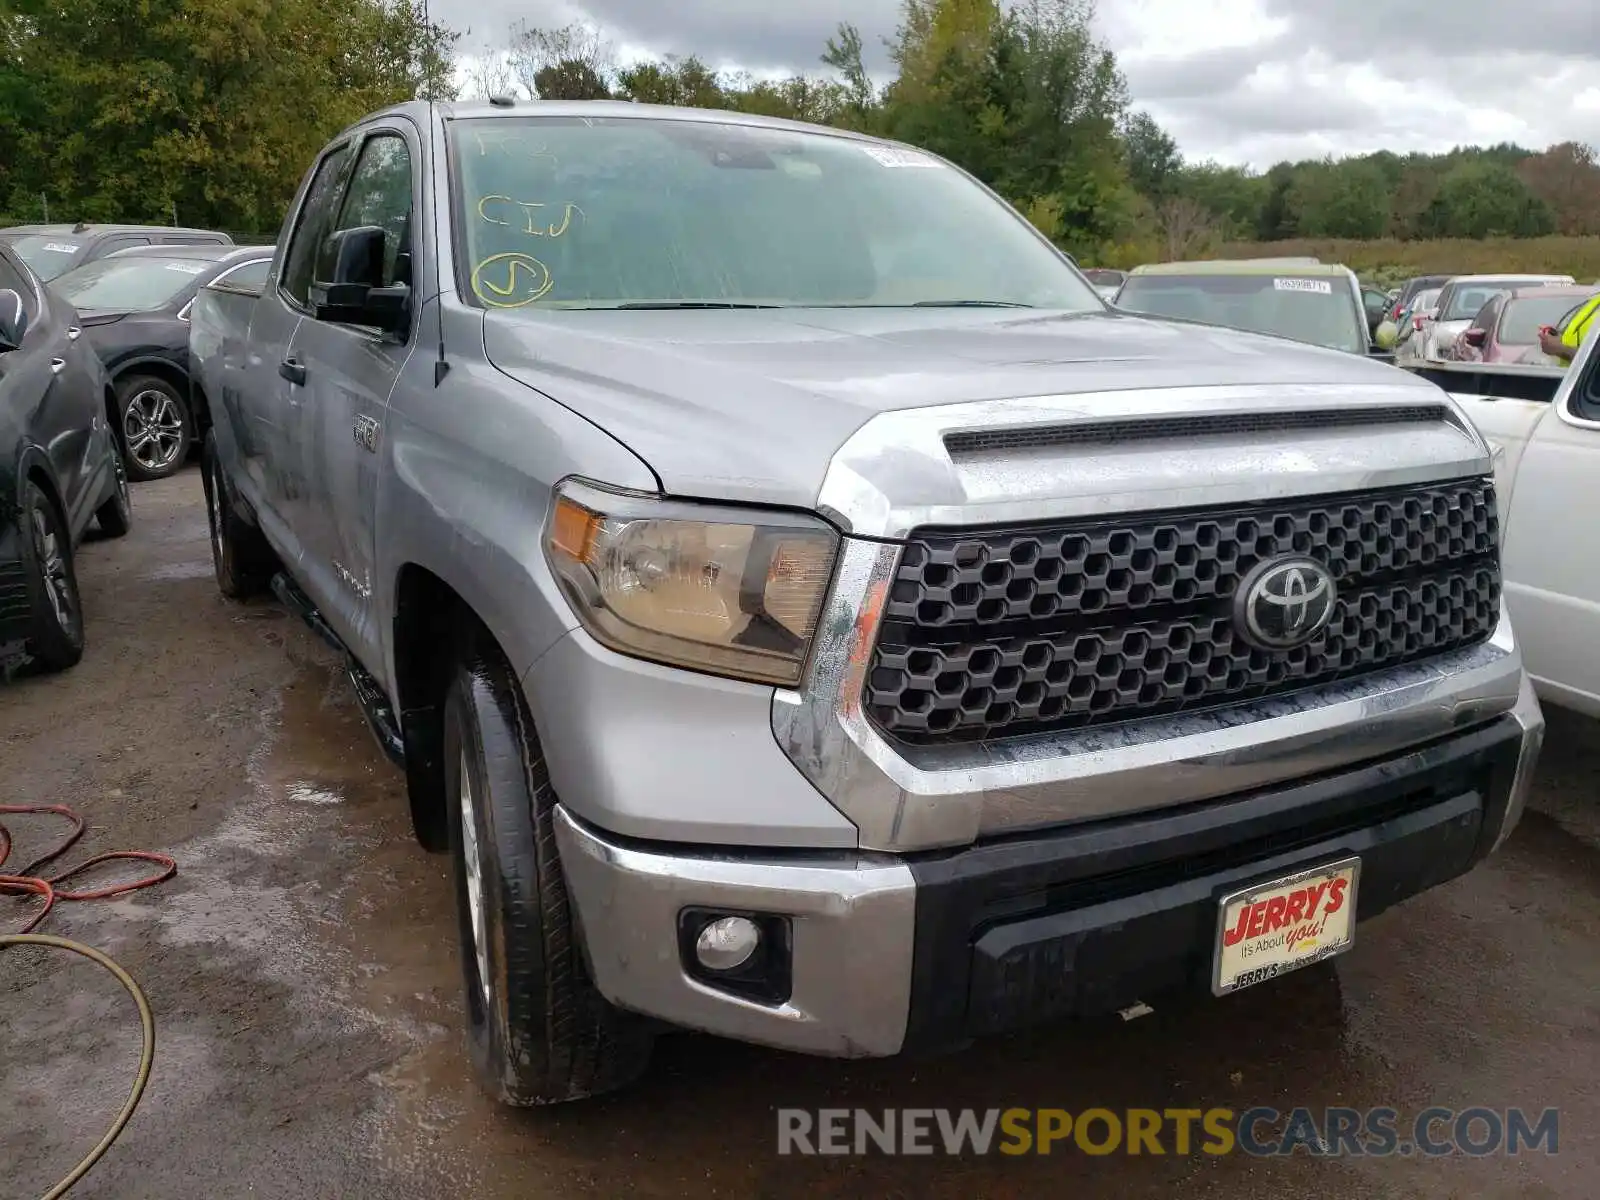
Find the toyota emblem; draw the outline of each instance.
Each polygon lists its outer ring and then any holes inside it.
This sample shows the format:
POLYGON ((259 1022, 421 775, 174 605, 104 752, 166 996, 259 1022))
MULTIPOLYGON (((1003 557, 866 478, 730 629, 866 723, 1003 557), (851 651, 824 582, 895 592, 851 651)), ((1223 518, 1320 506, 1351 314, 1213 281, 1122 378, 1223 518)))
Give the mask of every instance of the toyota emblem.
POLYGON ((1241 580, 1234 600, 1234 625, 1247 641, 1258 647, 1271 650, 1291 649, 1308 643, 1325 628, 1332 616, 1336 598, 1334 578, 1322 564, 1306 556, 1272 558, 1257 565, 1241 580))

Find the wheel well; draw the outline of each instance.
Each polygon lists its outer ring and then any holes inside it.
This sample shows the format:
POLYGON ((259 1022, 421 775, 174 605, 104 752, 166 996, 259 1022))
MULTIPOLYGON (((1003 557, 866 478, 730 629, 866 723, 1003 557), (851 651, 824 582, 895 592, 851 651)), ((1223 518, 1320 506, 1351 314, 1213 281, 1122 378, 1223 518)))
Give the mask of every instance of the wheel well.
POLYGON ((449 847, 443 764, 444 703, 464 639, 485 634, 480 618, 449 584, 423 567, 409 563, 401 569, 397 584, 394 623, 395 678, 398 696, 394 697, 406 751, 407 786, 415 837, 424 848, 438 853, 449 847))
POLYGON ((57 517, 65 528, 67 520, 65 507, 49 475, 44 468, 36 463, 28 469, 26 477, 38 486, 48 501, 56 511, 57 517))

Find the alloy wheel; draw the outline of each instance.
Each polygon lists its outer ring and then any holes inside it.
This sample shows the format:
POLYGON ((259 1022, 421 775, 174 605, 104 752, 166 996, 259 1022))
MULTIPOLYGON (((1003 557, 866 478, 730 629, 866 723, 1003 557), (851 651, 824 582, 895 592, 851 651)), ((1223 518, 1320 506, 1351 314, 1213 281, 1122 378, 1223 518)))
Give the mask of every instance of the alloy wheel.
POLYGON ((123 420, 124 439, 130 453, 145 470, 153 472, 166 469, 175 462, 183 442, 183 419, 176 401, 166 392, 152 388, 138 392, 128 400, 123 420))
POLYGON ((35 554, 43 579, 45 591, 58 627, 63 630, 73 629, 75 603, 67 560, 61 546, 61 539, 48 514, 40 507, 35 506, 31 513, 32 532, 35 554))
POLYGON ((488 957, 487 919, 481 859, 467 755, 463 752, 459 770, 461 845, 473 942, 480 991, 486 1014, 490 1011, 492 1004, 488 957))

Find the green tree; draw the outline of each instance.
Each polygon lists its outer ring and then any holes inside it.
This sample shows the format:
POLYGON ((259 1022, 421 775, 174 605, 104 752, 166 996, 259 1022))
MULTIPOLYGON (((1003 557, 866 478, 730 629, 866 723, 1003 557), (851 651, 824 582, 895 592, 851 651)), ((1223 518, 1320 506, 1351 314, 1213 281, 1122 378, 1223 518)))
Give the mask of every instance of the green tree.
POLYGON ((1169 186, 1183 165, 1183 159, 1174 140, 1148 112, 1140 111, 1129 114, 1121 129, 1130 183, 1143 195, 1152 199, 1159 199, 1168 194, 1169 186))
POLYGON ((36 212, 43 192, 56 219, 171 221, 175 206, 181 222, 264 232, 278 229, 286 204, 315 154, 332 134, 364 113, 412 96, 450 94, 448 59, 455 35, 424 20, 422 4, 411 0, 147 0, 114 4, 102 0, 16 0, 0 13, 0 44, 7 49, 7 70, 0 74, 0 127, 9 131, 0 164, 0 206, 19 214, 36 212))
POLYGON ((1462 161, 1443 175, 1427 215, 1426 228, 1433 236, 1479 238, 1494 236, 1539 236, 1552 232, 1556 223, 1548 205, 1534 194, 1512 166, 1485 155, 1477 161, 1462 161))
POLYGON ((1303 166, 1297 173, 1288 197, 1299 236, 1370 239, 1382 236, 1388 223, 1390 194, 1385 174, 1377 165, 1367 160, 1353 159, 1340 162, 1329 160, 1303 166))

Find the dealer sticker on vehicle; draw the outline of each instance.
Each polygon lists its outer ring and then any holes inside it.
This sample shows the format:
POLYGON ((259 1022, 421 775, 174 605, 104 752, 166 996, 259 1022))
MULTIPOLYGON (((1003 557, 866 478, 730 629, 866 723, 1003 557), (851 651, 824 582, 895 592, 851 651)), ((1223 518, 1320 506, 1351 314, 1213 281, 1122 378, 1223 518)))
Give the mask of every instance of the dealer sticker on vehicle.
POLYGON ((1220 901, 1213 991, 1220 996, 1348 950, 1353 940, 1359 860, 1353 857, 1233 893, 1220 901))
POLYGON ((1332 295, 1332 282, 1326 279, 1274 278, 1274 288, 1278 291, 1302 292, 1332 295))

